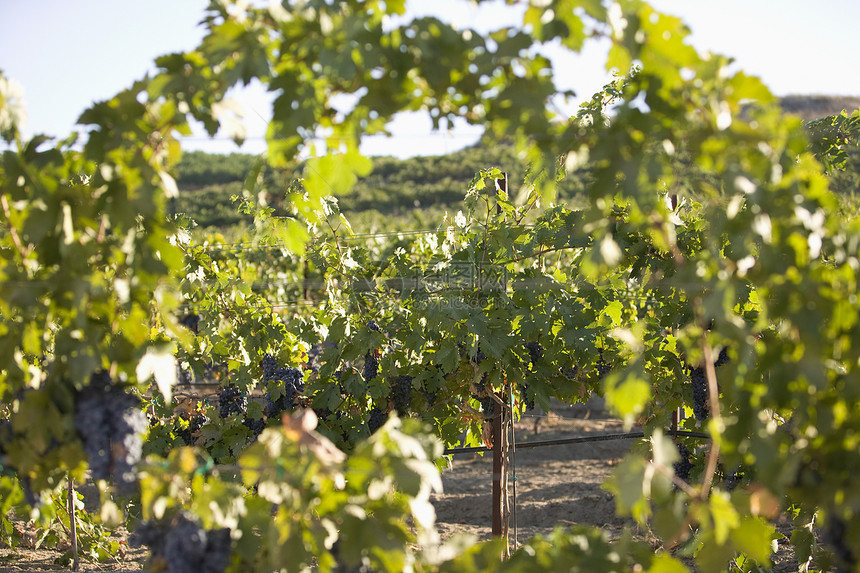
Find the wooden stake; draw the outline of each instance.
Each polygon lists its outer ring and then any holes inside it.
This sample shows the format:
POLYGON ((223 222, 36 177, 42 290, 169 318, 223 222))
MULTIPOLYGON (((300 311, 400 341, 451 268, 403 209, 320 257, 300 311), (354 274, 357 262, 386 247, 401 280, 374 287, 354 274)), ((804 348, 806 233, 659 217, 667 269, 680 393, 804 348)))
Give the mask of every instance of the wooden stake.
POLYGON ((505 540, 504 558, 509 557, 508 534, 508 517, 509 513, 507 489, 507 441, 505 433, 505 416, 507 408, 498 400, 495 405, 492 423, 493 467, 492 512, 492 536, 502 536, 505 540))
POLYGON ((76 511, 75 506, 76 498, 75 494, 74 483, 70 475, 68 477, 68 502, 69 528, 71 540, 71 548, 73 556, 72 571, 79 571, 79 560, 77 539, 76 532, 76 511))

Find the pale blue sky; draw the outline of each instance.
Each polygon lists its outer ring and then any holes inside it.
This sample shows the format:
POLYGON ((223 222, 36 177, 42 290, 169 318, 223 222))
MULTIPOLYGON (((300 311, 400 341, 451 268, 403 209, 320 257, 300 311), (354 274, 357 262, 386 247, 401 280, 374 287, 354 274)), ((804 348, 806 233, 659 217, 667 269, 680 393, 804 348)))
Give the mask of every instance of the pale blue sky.
MULTIPOLYGON (((78 115, 94 101, 107 98, 145 74, 157 55, 193 48, 203 35, 198 25, 208 1, 204 0, 0 0, 0 69, 23 85, 29 114, 26 132, 63 136, 70 132, 78 115)), ((735 57, 743 70, 761 77, 777 95, 822 93, 860 96, 860 40, 855 29, 860 19, 860 0, 718 0, 652 0, 656 9, 681 16, 692 29, 694 46, 735 57)), ((366 141, 364 152, 401 155, 448 153, 474 140, 475 130, 431 134, 427 119, 411 117, 395 122, 396 139, 379 138, 366 141)), ((565 73, 556 72, 560 85, 574 89, 583 101, 606 81, 598 49, 564 64, 565 73)), ((475 27, 498 18, 498 7, 479 8, 463 0, 411 0, 412 12, 441 13, 465 26, 475 27)), ((260 138, 266 122, 257 115, 267 116, 267 100, 261 90, 242 96, 247 112, 248 141, 240 151, 259 152, 264 145, 260 138)), ((232 143, 193 140, 185 147, 224 151, 236 150, 232 143)))

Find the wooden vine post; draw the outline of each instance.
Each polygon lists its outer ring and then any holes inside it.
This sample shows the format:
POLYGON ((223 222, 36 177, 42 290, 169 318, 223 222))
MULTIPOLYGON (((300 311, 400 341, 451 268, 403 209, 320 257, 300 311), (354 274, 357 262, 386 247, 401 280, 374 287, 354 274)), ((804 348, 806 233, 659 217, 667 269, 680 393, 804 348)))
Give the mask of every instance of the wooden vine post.
POLYGON ((79 571, 79 561, 77 537, 76 510, 76 497, 73 479, 70 474, 68 477, 68 497, 67 501, 69 520, 69 527, 71 550, 73 559, 71 571, 79 571))
MULTIPOLYGON (((508 558, 510 554, 509 535, 509 523, 510 511, 508 489, 508 451, 509 447, 508 436, 509 426, 512 421, 511 413, 503 395, 493 394, 495 401, 491 440, 493 453, 492 523, 492 535, 504 538, 503 558, 508 558)), ((498 190, 506 194, 508 190, 508 175, 504 171, 502 178, 496 179, 495 183, 498 190)), ((496 204, 497 214, 502 214, 501 205, 496 204)))
POLYGON ((508 491, 508 469, 507 464, 508 436, 507 427, 511 419, 507 406, 499 397, 495 396, 496 400, 492 422, 493 479, 492 496, 492 536, 499 536, 504 538, 505 542, 503 557, 507 558, 510 552, 508 539, 509 529, 509 517, 510 513, 508 491))

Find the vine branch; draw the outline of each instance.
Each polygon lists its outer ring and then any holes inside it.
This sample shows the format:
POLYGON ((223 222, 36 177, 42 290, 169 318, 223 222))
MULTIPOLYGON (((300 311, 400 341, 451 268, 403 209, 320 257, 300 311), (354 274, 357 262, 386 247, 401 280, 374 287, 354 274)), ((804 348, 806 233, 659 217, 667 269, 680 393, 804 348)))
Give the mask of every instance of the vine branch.
POLYGON ((28 250, 24 248, 23 244, 15 228, 11 222, 11 211, 9 207, 7 198, 5 194, 0 195, 0 204, 2 207, 5 218, 8 224, 7 228, 18 251, 22 258, 22 261, 28 257, 28 250))

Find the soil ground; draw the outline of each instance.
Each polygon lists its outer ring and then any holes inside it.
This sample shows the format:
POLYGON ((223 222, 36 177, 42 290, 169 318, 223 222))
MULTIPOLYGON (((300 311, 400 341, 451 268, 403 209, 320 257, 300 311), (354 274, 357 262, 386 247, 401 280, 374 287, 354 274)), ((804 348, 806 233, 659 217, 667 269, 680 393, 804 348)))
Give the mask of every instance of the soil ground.
MULTIPOLYGON (((510 468, 516 484, 515 514, 510 521, 512 547, 537 534, 549 534, 555 527, 579 524, 598 526, 613 536, 629 525, 643 539, 650 540, 649 533, 637 528, 630 522, 616 516, 614 499, 601 486, 631 447, 632 440, 612 440, 517 450, 515 457, 516 468, 510 468)), ((451 468, 442 473, 444 492, 434 495, 438 527, 443 540, 457 533, 468 533, 483 539, 491 537, 492 453, 454 455, 451 468)), ((547 414, 527 414, 515 426, 516 443, 605 434, 618 434, 624 431, 620 421, 607 415, 600 400, 592 400, 588 405, 557 405, 547 414)), ((69 570, 53 563, 62 551, 35 550, 23 547, 15 550, 0 547, 0 573, 30 571, 37 572, 69 570)), ((81 571, 124 571, 141 570, 146 558, 146 551, 128 549, 121 563, 105 564, 81 563, 81 571)), ((786 543, 781 541, 774 562, 774 572, 797 571, 797 565, 786 543)))
MULTIPOLYGON (((517 540, 525 540, 537 534, 549 534, 555 527, 577 524, 595 525, 610 531, 620 530, 626 522, 615 516, 614 498, 600 486, 632 445, 630 439, 550 446, 517 450, 514 458, 515 466, 509 469, 512 514, 509 524, 513 542, 515 527, 517 540), (517 488, 515 504, 513 498, 513 485, 517 488)), ((443 473, 444 492, 434 497, 440 532, 444 538, 456 532, 464 532, 487 538, 491 536, 492 452, 482 454, 469 454, 454 456, 451 468, 443 473)), ((593 402, 588 406, 556 407, 547 415, 525 415, 515 426, 516 443, 521 443, 593 435, 623 433, 622 422, 606 416, 599 402, 593 402)))

